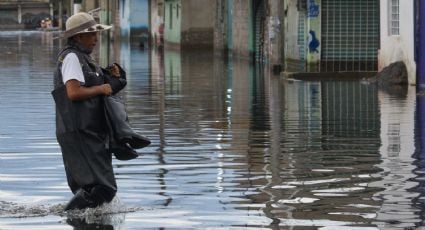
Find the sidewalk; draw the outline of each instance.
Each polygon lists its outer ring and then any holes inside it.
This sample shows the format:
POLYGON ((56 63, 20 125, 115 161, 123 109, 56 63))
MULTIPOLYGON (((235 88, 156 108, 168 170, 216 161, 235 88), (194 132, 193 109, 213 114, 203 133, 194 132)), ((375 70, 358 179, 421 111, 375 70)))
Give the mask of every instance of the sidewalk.
POLYGON ((286 79, 293 79, 307 81, 311 81, 332 80, 336 80, 340 81, 347 80, 353 81, 351 80, 360 80, 366 78, 374 77, 377 73, 376 71, 360 72, 289 72, 283 71, 280 76, 286 79))

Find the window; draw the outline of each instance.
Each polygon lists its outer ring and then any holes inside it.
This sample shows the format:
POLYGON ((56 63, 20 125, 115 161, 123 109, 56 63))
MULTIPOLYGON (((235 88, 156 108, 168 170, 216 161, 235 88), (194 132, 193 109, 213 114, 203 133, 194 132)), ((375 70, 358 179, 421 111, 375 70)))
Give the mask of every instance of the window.
POLYGON ((173 6, 174 5, 170 4, 169 13, 169 21, 170 21, 169 25, 169 29, 172 30, 173 18, 173 6))
POLYGON ((400 35, 400 23, 399 4, 399 0, 389 0, 389 35, 400 35))

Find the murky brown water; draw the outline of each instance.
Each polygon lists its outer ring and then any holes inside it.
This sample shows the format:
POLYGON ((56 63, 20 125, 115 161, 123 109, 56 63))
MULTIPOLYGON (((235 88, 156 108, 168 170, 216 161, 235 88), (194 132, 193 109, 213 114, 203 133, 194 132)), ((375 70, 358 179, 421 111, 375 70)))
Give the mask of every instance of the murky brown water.
POLYGON ((66 214, 60 210, 72 196, 66 184, 60 151, 55 139, 53 101, 50 95, 54 63, 59 44, 52 33, 32 32, 0 32, 0 77, 3 81, 0 87, 0 229, 139 229, 144 228, 283 229, 413 229, 423 225, 425 213, 424 158, 422 147, 425 142, 422 112, 425 108, 425 96, 417 96, 413 87, 402 97, 380 91, 372 86, 350 81, 329 81, 315 82, 287 81, 258 70, 243 60, 224 61, 204 53, 179 53, 166 50, 163 55, 156 51, 141 50, 124 44, 117 47, 115 57, 128 70, 129 82, 124 95, 133 127, 153 141, 151 146, 140 151, 145 154, 133 161, 114 161, 119 190, 117 201, 101 210, 89 210, 83 213, 66 214))

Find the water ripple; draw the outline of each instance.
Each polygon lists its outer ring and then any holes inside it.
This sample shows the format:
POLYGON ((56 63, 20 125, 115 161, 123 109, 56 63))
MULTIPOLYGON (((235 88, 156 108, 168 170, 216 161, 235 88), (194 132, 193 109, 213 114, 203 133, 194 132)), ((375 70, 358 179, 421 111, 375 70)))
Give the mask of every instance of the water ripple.
POLYGON ((365 85, 355 81, 286 81, 254 67, 246 60, 231 59, 227 63, 208 52, 194 52, 180 53, 172 51, 138 50, 128 44, 121 44, 120 55, 114 56, 128 71, 128 84, 123 96, 126 101, 129 118, 134 129, 152 139, 152 146, 139 150, 141 157, 131 161, 113 161, 120 203, 104 208, 74 213, 65 213, 61 210, 72 195, 67 186, 60 149, 56 142, 53 101, 50 95, 55 56, 61 44, 58 40, 52 40, 53 34, 38 32, 4 32, 0 33, 0 53, 8 57, 0 60, 1 77, 9 82, 0 86, 0 128, 0 229, 57 229, 95 227, 138 229, 142 226, 151 228, 272 229, 398 229, 425 226, 423 186, 424 170, 420 148, 415 147, 421 139, 420 128, 415 128, 415 111, 420 111, 421 97, 411 93, 401 98, 380 91, 372 85, 365 85))

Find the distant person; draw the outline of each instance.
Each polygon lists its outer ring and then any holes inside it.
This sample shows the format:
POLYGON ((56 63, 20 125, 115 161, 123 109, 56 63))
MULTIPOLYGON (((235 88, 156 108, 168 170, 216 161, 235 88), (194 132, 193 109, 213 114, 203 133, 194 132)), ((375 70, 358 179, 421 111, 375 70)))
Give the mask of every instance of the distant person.
MULTIPOLYGON (((108 149, 109 137, 103 102, 104 97, 120 91, 125 86, 106 83, 102 69, 96 64, 90 56, 98 41, 98 31, 109 30, 111 26, 98 24, 90 14, 82 12, 70 17, 66 22, 66 30, 63 35, 67 40, 67 46, 59 53, 57 67, 55 73, 53 94, 56 104, 56 133, 58 142, 61 148, 65 170, 69 186, 74 196, 65 207, 65 210, 80 209, 98 206, 113 199, 117 191, 117 187, 112 165, 112 156, 108 149)), ((115 78, 120 78, 120 70, 115 64, 110 70, 110 74, 115 78)))
POLYGON ((52 28, 52 20, 51 22, 50 18, 47 18, 43 21, 45 21, 45 28, 49 28, 47 29, 52 28))
POLYGON ((40 28, 44 28, 42 29, 46 28, 46 24, 45 20, 41 20, 40 24, 40 28))

